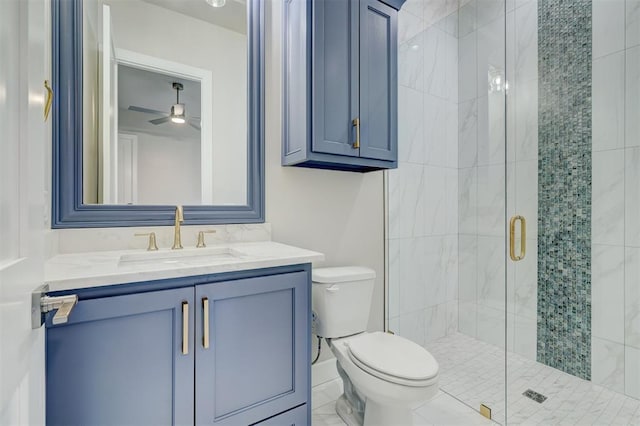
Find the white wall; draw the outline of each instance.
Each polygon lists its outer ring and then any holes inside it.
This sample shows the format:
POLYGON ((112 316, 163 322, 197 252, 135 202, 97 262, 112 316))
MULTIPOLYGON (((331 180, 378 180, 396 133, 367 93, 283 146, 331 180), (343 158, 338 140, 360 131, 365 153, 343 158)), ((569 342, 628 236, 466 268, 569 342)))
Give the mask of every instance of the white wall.
MULTIPOLYGON (((357 265, 373 268, 377 275, 369 324, 370 330, 383 330, 384 235, 383 172, 374 172, 365 174, 289 167, 281 167, 281 34, 282 1, 278 0, 268 0, 267 4, 266 121, 266 220, 272 224, 273 240, 323 252, 327 260, 320 266, 357 265)), ((330 351, 324 346, 322 359, 330 358, 330 351)))
POLYGON ((201 205, 200 140, 192 138, 176 140, 171 138, 141 133, 130 132, 138 137, 137 142, 137 168, 138 204, 173 205, 201 205))
POLYGON ((456 331, 458 319, 458 238, 457 221, 458 165, 457 52, 457 2, 438 0, 428 2, 411 0, 402 7, 399 18, 399 168, 389 171, 389 329, 422 345, 456 331))
POLYGON ((212 71, 213 127, 213 182, 214 204, 246 204, 246 176, 247 172, 246 155, 246 89, 247 39, 245 35, 138 0, 104 1, 111 6, 114 43, 116 47, 212 71))

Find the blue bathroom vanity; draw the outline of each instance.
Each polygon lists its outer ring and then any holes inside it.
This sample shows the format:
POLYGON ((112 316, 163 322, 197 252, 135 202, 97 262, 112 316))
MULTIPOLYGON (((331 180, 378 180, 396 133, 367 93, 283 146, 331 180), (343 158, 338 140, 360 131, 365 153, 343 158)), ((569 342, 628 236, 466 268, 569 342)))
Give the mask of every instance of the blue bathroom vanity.
MULTIPOLYGON (((101 281, 87 288, 78 288, 77 279, 52 280, 50 295, 76 294, 79 300, 65 323, 53 325, 51 312, 46 319, 46 416, 48 425, 144 425, 310 425, 310 303, 311 263, 303 263, 243 270, 242 260, 224 266, 207 264, 200 261, 186 267, 195 270, 229 270, 225 272, 106 285, 110 278, 101 271, 87 278, 87 282, 101 281)), ((116 280, 129 280, 144 274, 151 265, 126 266, 116 280)), ((71 261, 84 255, 63 255, 53 259, 53 268, 60 277, 71 261)), ((301 250, 304 255, 270 263, 308 262, 318 258, 316 253, 301 250)), ((151 275, 175 275, 177 270, 165 267, 151 275)), ((94 258, 108 259, 110 253, 95 253, 94 258)), ((252 262, 250 253, 245 259, 252 262)))
POLYGON ((357 0, 337 1, 285 0, 284 5, 283 69, 283 165, 366 172, 397 167, 397 101, 398 11, 405 0, 357 0))

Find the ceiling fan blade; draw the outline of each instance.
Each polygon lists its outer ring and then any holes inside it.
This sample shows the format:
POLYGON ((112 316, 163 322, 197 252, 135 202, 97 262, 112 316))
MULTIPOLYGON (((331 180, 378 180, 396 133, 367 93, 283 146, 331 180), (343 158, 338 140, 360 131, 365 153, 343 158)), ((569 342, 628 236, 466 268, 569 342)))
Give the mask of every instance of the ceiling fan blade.
POLYGON ((129 106, 128 110, 134 111, 141 112, 149 114, 160 115, 166 116, 169 115, 165 112, 146 108, 137 106, 129 106))
POLYGON ((171 120, 169 116, 166 117, 164 117, 152 120, 149 120, 149 122, 155 125, 157 125, 165 123, 171 120))
POLYGON ((189 125, 195 129, 199 131, 201 130, 201 128, 199 124, 200 123, 189 121, 189 125))

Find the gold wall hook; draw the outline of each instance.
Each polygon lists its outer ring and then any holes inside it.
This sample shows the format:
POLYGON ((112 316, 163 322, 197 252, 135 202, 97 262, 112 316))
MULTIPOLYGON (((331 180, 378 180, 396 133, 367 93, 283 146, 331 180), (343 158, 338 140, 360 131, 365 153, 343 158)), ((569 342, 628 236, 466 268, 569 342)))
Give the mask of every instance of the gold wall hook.
POLYGON ((47 121, 50 114, 51 109, 53 100, 54 93, 52 88, 51 88, 48 80, 44 80, 44 86, 47 92, 47 94, 44 107, 44 119, 45 123, 47 121))

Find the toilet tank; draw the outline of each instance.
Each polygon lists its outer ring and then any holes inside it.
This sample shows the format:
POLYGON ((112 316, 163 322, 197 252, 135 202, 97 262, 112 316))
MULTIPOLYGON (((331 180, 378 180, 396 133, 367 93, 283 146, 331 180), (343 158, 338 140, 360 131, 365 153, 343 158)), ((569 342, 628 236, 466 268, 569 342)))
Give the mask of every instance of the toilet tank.
POLYGON ((376 274, 372 269, 361 267, 350 266, 344 267, 316 268, 312 272, 312 308, 316 316, 314 321, 315 333, 319 336, 327 338, 337 338, 347 336, 366 331, 370 310, 372 293, 376 274))

